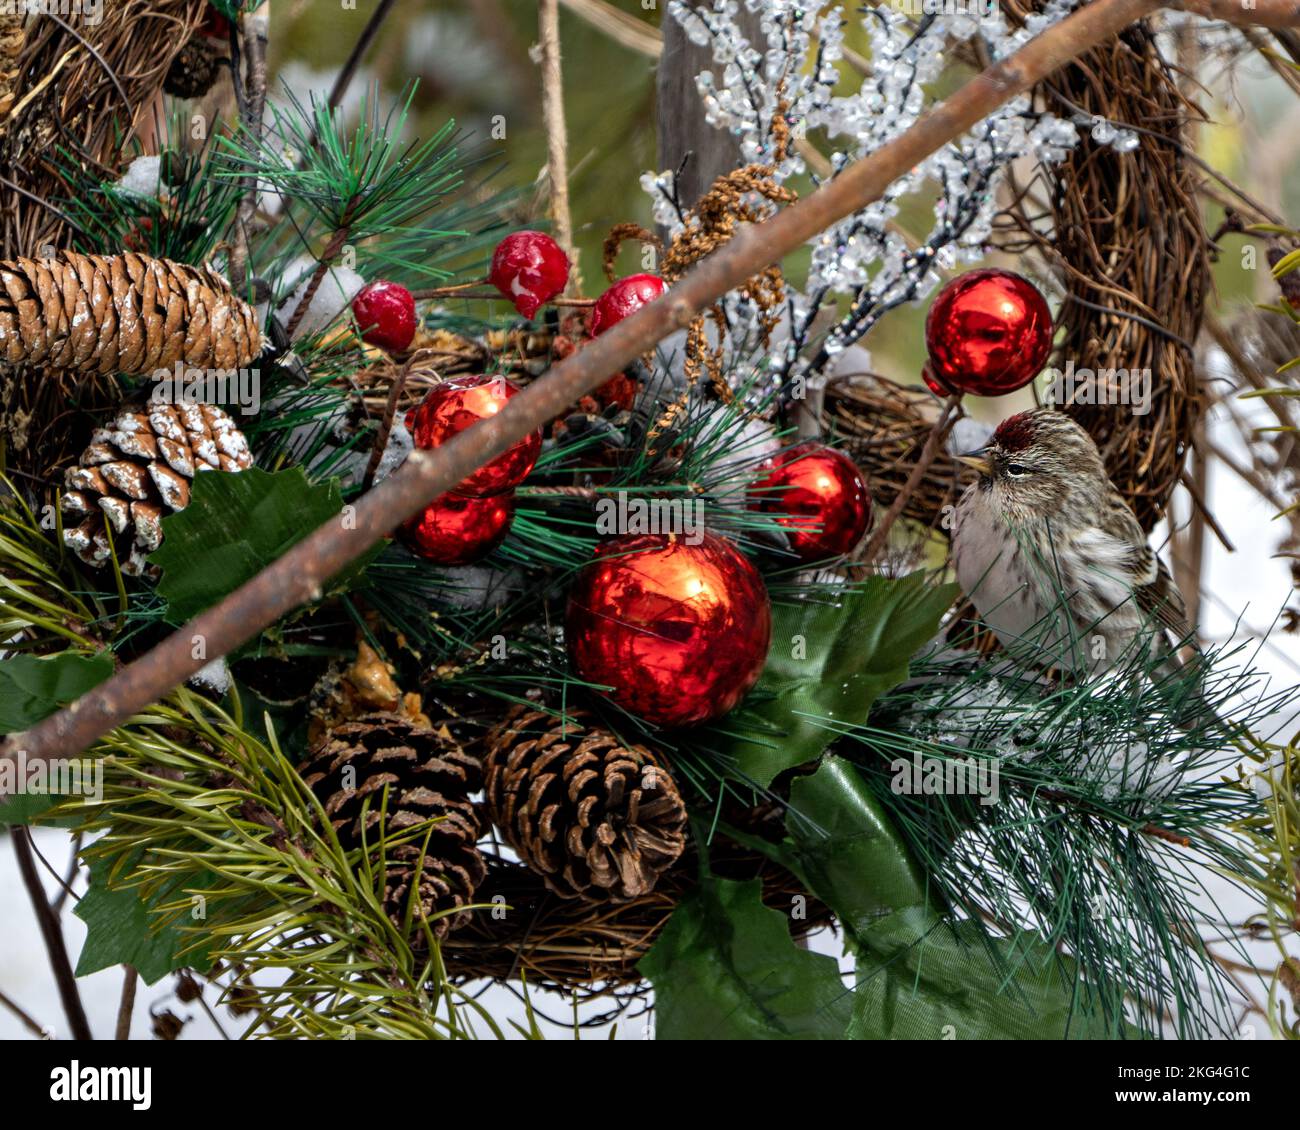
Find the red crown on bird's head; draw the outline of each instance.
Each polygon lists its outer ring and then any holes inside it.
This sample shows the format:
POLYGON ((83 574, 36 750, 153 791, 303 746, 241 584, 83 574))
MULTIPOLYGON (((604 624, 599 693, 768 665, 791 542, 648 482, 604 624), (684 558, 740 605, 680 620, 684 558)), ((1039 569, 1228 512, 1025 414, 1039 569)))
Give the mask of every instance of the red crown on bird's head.
POLYGON ((1009 452, 1021 451, 1032 443, 1038 427, 1032 410, 1026 410, 1011 416, 1000 423, 992 435, 992 443, 1009 452))

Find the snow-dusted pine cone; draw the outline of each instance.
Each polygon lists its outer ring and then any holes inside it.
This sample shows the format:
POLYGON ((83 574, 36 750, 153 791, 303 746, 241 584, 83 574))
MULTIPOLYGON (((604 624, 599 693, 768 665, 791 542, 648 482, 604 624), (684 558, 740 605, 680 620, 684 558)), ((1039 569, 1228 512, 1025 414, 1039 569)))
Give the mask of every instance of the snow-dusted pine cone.
POLYGON ((248 366, 261 350, 261 337, 255 310, 232 292, 228 283, 209 267, 200 268, 130 252, 103 257, 64 250, 49 258, 0 260, 0 359, 11 364, 26 362, 66 372, 148 374, 180 364, 201 369, 236 369, 248 366))
POLYGON ((162 518, 189 505, 190 484, 198 470, 240 471, 253 463, 247 442, 229 415, 214 405, 150 404, 142 408, 123 411, 106 427, 95 430, 78 466, 67 469, 61 504, 65 524, 64 541, 84 562, 94 567, 106 566, 115 552, 123 574, 149 576, 153 570, 144 559, 162 543, 162 518))
POLYGON ((558 895, 592 901, 625 901, 652 891, 658 876, 677 860, 685 848, 687 813, 675 782, 663 764, 644 746, 622 744, 615 735, 578 713, 562 718, 518 707, 487 737, 484 761, 486 795, 492 818, 523 861, 544 877, 545 885, 558 895))

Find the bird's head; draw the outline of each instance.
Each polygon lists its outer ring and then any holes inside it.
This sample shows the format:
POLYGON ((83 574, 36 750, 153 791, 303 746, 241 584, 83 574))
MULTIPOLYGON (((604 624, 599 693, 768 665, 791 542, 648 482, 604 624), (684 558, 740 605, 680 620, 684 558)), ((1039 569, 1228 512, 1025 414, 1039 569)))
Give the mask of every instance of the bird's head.
POLYGON ((1037 408, 1014 415, 1001 422, 983 449, 960 457, 962 462, 980 471, 979 489, 992 492, 993 498, 1009 516, 1022 519, 1046 516, 1060 516, 1080 508, 1095 507, 1109 482, 1096 444, 1088 433, 1065 414, 1053 408, 1037 408))

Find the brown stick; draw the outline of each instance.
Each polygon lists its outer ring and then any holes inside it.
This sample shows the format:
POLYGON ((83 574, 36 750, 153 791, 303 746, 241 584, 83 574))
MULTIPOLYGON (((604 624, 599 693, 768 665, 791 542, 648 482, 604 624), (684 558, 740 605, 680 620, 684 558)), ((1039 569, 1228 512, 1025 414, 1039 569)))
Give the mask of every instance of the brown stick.
POLYGON ((393 381, 386 401, 384 413, 374 440, 371 453, 361 485, 363 492, 369 491, 373 483, 389 438, 398 403, 409 374, 414 364, 426 354, 426 350, 416 350, 405 361, 393 381))
POLYGON ((1241 0, 1175 0, 1165 6, 1175 10, 1187 11, 1204 17, 1244 26, 1259 26, 1282 29, 1300 26, 1300 0, 1255 0, 1249 7, 1241 0))
POLYGON ((872 535, 862 555, 862 562, 869 564, 875 561, 884 547, 890 531, 938 453, 939 447, 957 417, 961 393, 950 396, 934 425, 908 478, 872 535))
POLYGON ((728 291, 797 248, 832 223, 878 199, 894 180, 939 148, 963 134, 998 107, 1072 59, 1160 6, 1155 0, 1095 0, 970 81, 905 132, 809 196, 758 225, 746 226, 722 248, 699 263, 661 299, 650 303, 530 384, 497 415, 475 424, 438 449, 414 451, 404 466, 337 519, 321 526, 250 581, 73 704, 24 733, 6 738, 2 753, 12 758, 22 748, 30 759, 45 759, 81 750, 187 678, 213 658, 226 654, 292 609, 319 597, 324 583, 409 516, 534 429, 552 419, 675 330, 683 327, 728 291))
POLYGON ((49 1034, 48 1030, 10 998, 0 991, 0 1005, 12 1014, 36 1037, 44 1039, 49 1034))
POLYGON ((568 185, 568 144, 564 108, 559 27, 558 0, 539 0, 538 6, 542 80, 542 112, 547 141, 547 165, 550 188, 550 209, 557 241, 569 257, 570 271, 567 289, 580 289, 581 279, 576 248, 574 244, 568 185))
POLYGON ((11 836, 21 877, 29 895, 45 945, 62 1004, 73 1038, 88 1041, 93 1039, 76 985, 76 981, 68 955, 60 923, 47 900, 33 859, 29 830, 22 826, 12 826, 11 836))
POLYGON ((124 965, 124 980, 115 1029, 115 1040, 121 1041, 129 1039, 132 1016, 135 1002, 138 977, 136 969, 130 965, 124 965))
MULTIPOLYGON (((244 52, 246 59, 245 104, 245 125, 255 144, 261 140, 267 89, 267 68, 266 55, 269 15, 269 2, 263 2, 255 11, 244 16, 244 52)), ((258 192, 257 177, 245 178, 242 198, 237 210, 234 243, 231 253, 229 272, 232 289, 238 294, 246 289, 251 224, 255 215, 258 192)), ((232 81, 240 81, 236 74, 232 81)))

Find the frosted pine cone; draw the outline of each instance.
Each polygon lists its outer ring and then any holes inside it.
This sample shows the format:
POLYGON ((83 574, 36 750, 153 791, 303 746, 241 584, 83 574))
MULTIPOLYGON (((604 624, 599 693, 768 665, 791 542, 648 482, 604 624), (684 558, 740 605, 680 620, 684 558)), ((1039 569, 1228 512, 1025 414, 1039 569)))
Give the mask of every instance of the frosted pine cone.
POLYGON ((251 466, 252 460, 246 439, 226 412, 213 405, 150 404, 145 408, 123 411, 107 427, 96 430, 77 467, 67 469, 61 507, 65 522, 64 541, 84 562, 94 567, 106 566, 115 552, 123 574, 151 576, 154 571, 144 559, 162 543, 162 518, 189 505, 190 485, 196 473, 205 470, 239 471, 251 466))

